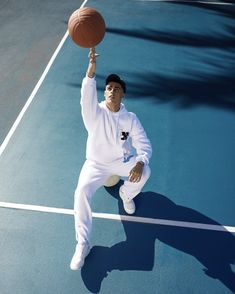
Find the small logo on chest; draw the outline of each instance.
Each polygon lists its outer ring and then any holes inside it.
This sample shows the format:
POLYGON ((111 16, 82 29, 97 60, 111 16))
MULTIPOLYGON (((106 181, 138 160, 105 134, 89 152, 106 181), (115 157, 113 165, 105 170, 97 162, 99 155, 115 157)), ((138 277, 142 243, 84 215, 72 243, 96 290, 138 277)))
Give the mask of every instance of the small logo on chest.
POLYGON ((121 140, 127 140, 128 136, 129 136, 129 132, 121 132, 121 140))

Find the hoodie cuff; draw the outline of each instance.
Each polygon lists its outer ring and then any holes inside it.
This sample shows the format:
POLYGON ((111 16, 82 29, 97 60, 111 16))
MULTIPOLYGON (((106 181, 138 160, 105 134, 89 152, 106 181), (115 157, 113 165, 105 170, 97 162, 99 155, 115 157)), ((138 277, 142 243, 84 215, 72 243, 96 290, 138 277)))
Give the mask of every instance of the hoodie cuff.
POLYGON ((84 80, 88 81, 91 80, 95 80, 95 74, 92 78, 87 75, 84 77, 84 80))
POLYGON ((148 156, 140 155, 136 157, 136 162, 142 161, 143 163, 148 165, 149 163, 149 159, 146 157, 148 156))

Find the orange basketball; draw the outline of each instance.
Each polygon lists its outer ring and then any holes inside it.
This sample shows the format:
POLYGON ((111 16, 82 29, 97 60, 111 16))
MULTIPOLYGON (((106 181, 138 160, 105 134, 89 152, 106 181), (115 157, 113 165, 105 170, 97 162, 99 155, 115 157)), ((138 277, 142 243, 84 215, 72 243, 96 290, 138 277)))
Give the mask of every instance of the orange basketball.
POLYGON ((105 34, 105 22, 102 16, 98 11, 93 8, 89 7, 83 7, 73 12, 70 17, 68 23, 68 31, 70 36, 75 43, 81 47, 90 48, 95 46, 102 41, 105 34))

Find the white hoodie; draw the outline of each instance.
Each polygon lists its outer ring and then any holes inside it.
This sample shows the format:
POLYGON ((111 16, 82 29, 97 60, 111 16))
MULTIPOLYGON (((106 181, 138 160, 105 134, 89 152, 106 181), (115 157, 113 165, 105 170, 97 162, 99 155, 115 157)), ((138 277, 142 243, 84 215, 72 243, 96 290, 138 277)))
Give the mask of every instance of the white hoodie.
POLYGON ((119 112, 111 112, 107 107, 104 100, 98 104, 96 82, 94 78, 90 78, 86 76, 83 80, 81 90, 81 99, 82 115, 85 126, 88 132, 87 146, 86 151, 86 158, 102 164, 111 163, 117 161, 128 161, 128 158, 134 155, 136 156, 136 161, 142 161, 147 165, 152 154, 152 150, 150 142, 140 122, 134 113, 128 112, 122 103, 119 112))

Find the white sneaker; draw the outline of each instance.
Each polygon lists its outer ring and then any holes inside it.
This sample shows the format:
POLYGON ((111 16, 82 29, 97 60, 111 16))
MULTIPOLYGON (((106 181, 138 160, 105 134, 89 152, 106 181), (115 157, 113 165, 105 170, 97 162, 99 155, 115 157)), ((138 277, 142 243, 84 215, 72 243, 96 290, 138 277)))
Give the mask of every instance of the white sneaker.
POLYGON ((82 244, 78 244, 76 245, 76 249, 70 264, 70 269, 72 270, 76 270, 81 269, 84 264, 85 259, 89 253, 90 251, 90 247, 88 243, 84 243, 82 244))
POLYGON ((127 201, 125 195, 122 190, 122 185, 119 190, 119 194, 121 199, 122 199, 125 212, 128 214, 134 214, 136 209, 135 206, 135 204, 133 200, 132 199, 127 201))

